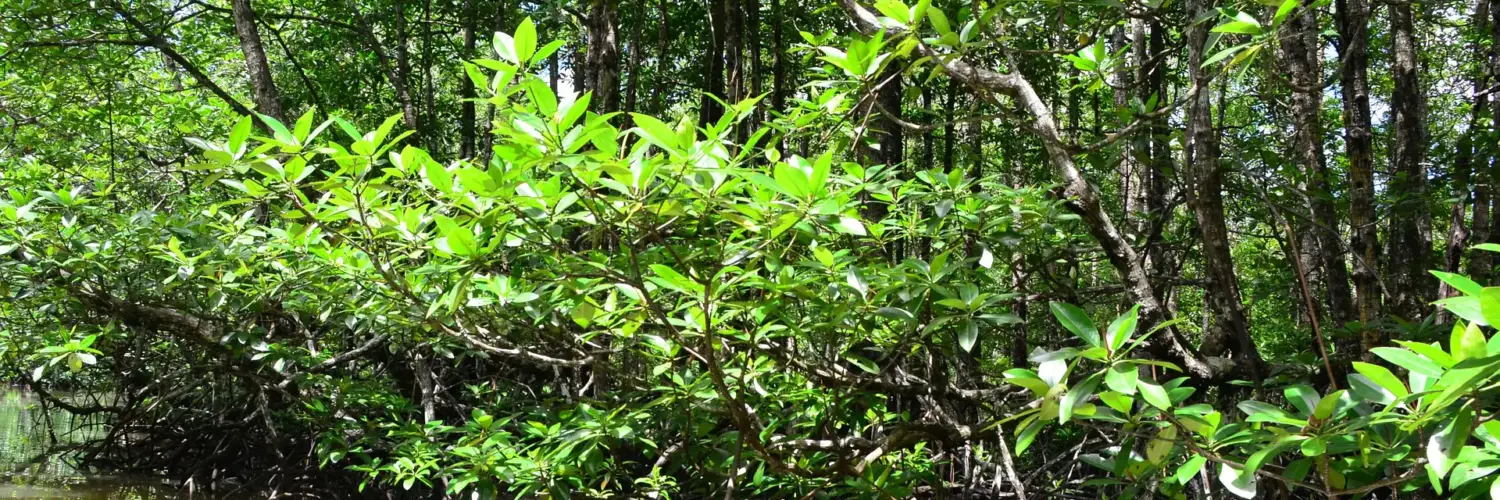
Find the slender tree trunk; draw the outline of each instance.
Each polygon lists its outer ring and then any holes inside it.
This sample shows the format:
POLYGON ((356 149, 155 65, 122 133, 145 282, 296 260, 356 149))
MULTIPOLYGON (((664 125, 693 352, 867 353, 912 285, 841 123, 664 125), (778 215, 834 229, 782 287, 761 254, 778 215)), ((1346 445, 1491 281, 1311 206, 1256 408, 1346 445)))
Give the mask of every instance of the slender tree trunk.
POLYGON ((631 38, 629 44, 629 81, 626 87, 624 112, 637 112, 637 90, 641 79, 642 59, 644 51, 640 48, 644 25, 635 25, 631 30, 631 38))
MULTIPOLYGON (((1477 236, 1472 240, 1477 242, 1500 243, 1500 196, 1497 196, 1496 186, 1500 186, 1500 159, 1495 144, 1491 141, 1482 141, 1475 143, 1474 178, 1482 181, 1487 180, 1485 187, 1490 205, 1488 216, 1487 237, 1482 239, 1477 236)), ((1489 74, 1492 85, 1495 79, 1500 77, 1500 1, 1493 0, 1489 6, 1490 59, 1489 74)), ((1471 252, 1471 258, 1479 259, 1471 266, 1479 270, 1476 278, 1493 278, 1493 258, 1487 251, 1471 252)), ((1491 98, 1488 111, 1489 127, 1482 130, 1484 134, 1479 137, 1493 137, 1500 128, 1492 121, 1496 118, 1500 118, 1500 98, 1491 98)))
MULTIPOLYGON (((1469 242, 1481 243, 1490 241, 1494 235, 1492 231, 1492 202, 1494 181, 1491 162, 1493 148, 1469 139, 1466 152, 1470 155, 1471 179, 1473 186, 1473 216, 1469 242)), ((1475 59, 1486 63, 1475 75, 1475 91, 1489 87, 1491 77, 1500 63, 1500 53, 1496 52, 1495 40, 1500 40, 1500 25, 1495 24, 1496 7, 1493 0, 1477 0, 1475 8, 1475 23, 1483 32, 1488 31, 1490 40, 1489 48, 1482 43, 1476 43, 1472 49, 1475 59)), ((1469 133, 1463 139, 1491 131, 1487 125, 1494 113, 1488 95, 1476 95, 1469 133)), ((1469 274, 1475 281, 1486 283, 1491 269, 1491 259, 1488 251, 1470 252, 1469 274)))
POLYGON ((943 166, 945 171, 951 171, 955 166, 955 160, 954 156, 956 139, 953 121, 955 114, 955 102, 958 98, 957 83, 951 78, 948 82, 946 96, 944 104, 944 123, 943 166))
POLYGON ((670 20, 668 4, 667 0, 660 0, 659 7, 658 48, 655 66, 655 76, 657 83, 655 112, 664 114, 666 110, 666 85, 669 80, 666 75, 668 61, 670 57, 669 50, 669 40, 670 20))
POLYGON ((723 111, 721 106, 715 98, 724 99, 724 54, 726 45, 725 41, 727 25, 726 21, 732 0, 715 0, 710 6, 710 26, 709 35, 710 39, 705 55, 703 85, 703 92, 699 112, 699 126, 704 127, 718 121, 723 111))
MULTIPOLYGON (((743 47, 744 37, 744 18, 741 0, 723 0, 723 6, 726 26, 723 50, 724 58, 724 66, 726 82, 725 96, 728 104, 734 104, 745 98, 743 47)), ((745 135, 743 127, 736 127, 735 144, 742 143, 745 135)))
MULTIPOLYGON (((924 170, 932 169, 934 158, 934 135, 932 129, 922 131, 922 161, 921 165, 924 170)), ((922 108, 926 117, 930 120, 934 116, 931 98, 932 92, 931 85, 922 85, 920 95, 922 108)))
POLYGON ((256 103, 257 112, 274 118, 284 123, 287 121, 280 101, 280 94, 274 82, 256 22, 256 17, 249 0, 231 0, 232 16, 235 28, 246 63, 252 92, 252 100, 256 103))
POLYGON ((1436 288, 1436 282, 1429 278, 1427 261, 1431 250, 1431 218, 1426 206, 1425 131, 1421 114, 1424 96, 1419 86, 1415 37, 1411 4, 1404 0, 1388 3, 1392 35, 1394 93, 1391 99, 1393 139, 1393 173, 1389 191, 1398 197, 1392 208, 1390 238, 1388 242, 1389 270, 1393 296, 1392 313, 1409 320, 1421 319, 1436 288))
MULTIPOLYGON (((460 97, 462 101, 460 106, 460 158, 473 158, 475 154, 476 126, 476 109, 473 100, 476 96, 474 84, 464 75, 460 80, 460 97)), ((462 57, 466 60, 474 58, 476 43, 475 25, 477 16, 475 5, 476 0, 463 0, 463 53, 462 57)))
MULTIPOLYGON (((1242 360, 1251 362, 1252 375, 1259 383, 1260 373, 1260 360, 1249 331, 1249 321, 1243 306, 1232 259, 1224 209, 1217 133, 1212 122, 1212 76, 1203 66, 1205 46, 1211 26, 1207 23, 1195 23, 1187 32, 1189 79, 1198 88, 1188 111, 1184 164, 1191 176, 1188 192, 1200 233, 1204 272, 1210 283, 1205 293, 1216 323, 1214 332, 1206 332, 1202 350, 1204 355, 1221 356, 1231 353, 1242 360)), ((1190 18, 1197 19, 1214 11, 1213 0, 1190 0, 1186 4, 1190 18)))
MULTIPOLYGON (((1146 183, 1146 209, 1149 217, 1144 222, 1146 262, 1144 266, 1153 275, 1164 274, 1175 267, 1169 260, 1164 243, 1164 232, 1172 217, 1173 206, 1169 200, 1169 172, 1173 172, 1173 155, 1169 137, 1171 133, 1163 119, 1149 127, 1150 161, 1147 171, 1149 179, 1146 183)), ((1146 102, 1156 101, 1159 105, 1168 101, 1165 73, 1166 69, 1165 60, 1156 58, 1166 51, 1166 29, 1158 23, 1151 23, 1149 31, 1149 53, 1142 58, 1145 85, 1142 90, 1141 101, 1146 102)), ((1168 286, 1158 287, 1157 300, 1168 305, 1168 286)))
MULTIPOLYGON (((591 67, 588 57, 588 50, 591 46, 591 42, 588 38, 592 31, 592 20, 580 18, 581 25, 579 28, 582 33, 579 38, 579 43, 574 45, 569 53, 569 68, 571 72, 573 93, 580 95, 590 90, 589 86, 593 81, 593 77, 589 74, 591 67)), ((587 4, 592 11, 592 3, 587 4)))
MULTIPOLYGON (((760 0, 745 0, 744 4, 746 24, 745 31, 745 39, 747 46, 746 57, 748 61, 749 82, 748 87, 749 96, 759 96, 763 94, 763 71, 761 59, 761 43, 760 0)), ((757 106, 751 119, 747 124, 746 131, 752 131, 758 127, 764 114, 764 107, 757 106)))
MULTIPOLYGON (((1464 251, 1470 241, 1481 242, 1488 240, 1491 190, 1489 181, 1484 175, 1488 165, 1488 159, 1484 148, 1477 146, 1471 138, 1482 130, 1490 114, 1488 95, 1481 92, 1489 86, 1489 69, 1492 59, 1484 44, 1476 42, 1471 49, 1474 59, 1480 63, 1480 69, 1472 75, 1475 96, 1467 133, 1460 137, 1453 175, 1455 198, 1460 200, 1453 209, 1450 219, 1450 230, 1445 251, 1445 272, 1460 273, 1464 251), (1468 197, 1472 191, 1473 220, 1471 226, 1465 226, 1465 201, 1468 197)), ((1490 0, 1476 0, 1472 22, 1481 33, 1489 33, 1490 21, 1490 0)), ((1473 252, 1470 258, 1470 276, 1480 282, 1486 281, 1480 269, 1487 269, 1489 264, 1488 252, 1473 252)), ((1455 291, 1445 285, 1440 296, 1445 297, 1456 295, 1455 291)))
POLYGON ((446 153, 439 150, 442 146, 439 142, 442 138, 438 131, 437 114, 433 76, 432 43, 432 0, 425 0, 422 17, 422 73, 424 110, 422 114, 425 121, 421 123, 424 131, 428 131, 422 138, 429 153, 436 158, 446 153))
MULTIPOLYGON (((1136 140, 1123 141, 1117 173, 1119 178, 1122 203, 1122 220, 1127 228, 1140 228, 1140 218, 1144 195, 1141 185, 1139 172, 1142 168, 1136 140)), ((1130 106, 1131 88, 1135 84, 1132 80, 1131 68, 1138 67, 1141 63, 1136 50, 1125 53, 1126 63, 1120 65, 1112 75, 1113 110, 1125 109, 1130 106)), ((1126 48, 1126 31, 1141 21, 1133 19, 1130 25, 1117 27, 1111 35, 1111 47, 1115 52, 1126 48)))
POLYGON ((1292 34, 1282 39, 1283 59, 1291 85, 1292 117, 1295 132, 1292 155, 1307 179, 1305 188, 1307 208, 1314 220, 1303 224, 1306 238, 1301 244, 1303 253, 1314 253, 1312 262, 1305 262, 1303 268, 1310 274, 1317 268, 1317 281, 1322 283, 1327 297, 1328 316, 1338 325, 1355 319, 1353 302, 1350 294, 1348 273, 1339 241, 1341 235, 1323 151, 1321 45, 1317 27, 1317 10, 1308 8, 1290 18, 1289 27, 1292 34))
POLYGON ((588 22, 589 26, 588 47, 588 90, 593 93, 590 104, 594 112, 602 114, 617 111, 619 107, 619 95, 618 84, 619 60, 616 27, 617 7, 616 0, 592 0, 588 22))
POLYGON ((421 139, 424 135, 422 127, 423 121, 416 102, 412 95, 412 83, 405 6, 406 0, 395 0, 394 29, 396 35, 395 58, 395 81, 392 82, 398 96, 398 101, 402 104, 404 123, 415 132, 415 142, 421 143, 421 139))
MULTIPOLYGON (((895 121, 890 119, 883 113, 878 113, 876 119, 871 120, 877 130, 881 153, 881 162, 895 168, 904 162, 904 131, 895 121)), ((880 90, 877 98, 881 106, 899 119, 902 115, 903 79, 902 68, 892 62, 881 76, 882 81, 889 80, 880 90)))
MULTIPOLYGON (((1378 261, 1378 243, 1374 205, 1374 173, 1368 74, 1368 31, 1370 8, 1367 0, 1335 0, 1341 57, 1340 94, 1343 98, 1346 152, 1349 180, 1349 204, 1356 304, 1360 322, 1367 325, 1382 316, 1382 291, 1376 266, 1378 261)), ((1360 352, 1365 360, 1371 357, 1369 349, 1380 345, 1381 338, 1377 330, 1366 326, 1361 335, 1361 349, 1341 348, 1340 352, 1360 352)))
POLYGON ((772 103, 773 107, 778 110, 785 110, 785 78, 786 70, 784 62, 784 53, 786 49, 783 44, 782 33, 784 29, 783 24, 783 15, 781 5, 781 0, 772 0, 771 9, 772 21, 773 67, 773 80, 772 103))

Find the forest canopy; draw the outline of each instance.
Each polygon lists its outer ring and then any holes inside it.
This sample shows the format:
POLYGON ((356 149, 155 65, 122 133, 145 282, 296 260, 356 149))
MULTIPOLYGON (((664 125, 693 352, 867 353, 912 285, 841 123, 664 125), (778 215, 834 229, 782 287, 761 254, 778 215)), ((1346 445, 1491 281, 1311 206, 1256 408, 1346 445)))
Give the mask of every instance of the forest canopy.
POLYGON ((37 395, 43 406, 93 418, 103 431, 58 448, 81 467, 158 476, 215 493, 332 498, 1138 498, 1499 497, 1500 287, 1490 287, 1500 246, 1500 95, 1500 4, 1492 2, 1149 0, 1093 2, 678 0, 0 0, 0 378, 37 395))

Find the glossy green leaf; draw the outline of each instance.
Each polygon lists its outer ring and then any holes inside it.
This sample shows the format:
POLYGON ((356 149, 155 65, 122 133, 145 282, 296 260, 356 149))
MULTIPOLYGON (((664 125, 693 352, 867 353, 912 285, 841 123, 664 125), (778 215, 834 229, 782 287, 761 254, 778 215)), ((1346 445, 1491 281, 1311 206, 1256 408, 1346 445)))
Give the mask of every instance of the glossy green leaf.
POLYGON ((1090 346, 1101 347, 1101 341, 1098 329, 1085 311, 1077 306, 1061 302, 1050 302, 1050 308, 1053 314, 1062 326, 1077 336, 1090 346))

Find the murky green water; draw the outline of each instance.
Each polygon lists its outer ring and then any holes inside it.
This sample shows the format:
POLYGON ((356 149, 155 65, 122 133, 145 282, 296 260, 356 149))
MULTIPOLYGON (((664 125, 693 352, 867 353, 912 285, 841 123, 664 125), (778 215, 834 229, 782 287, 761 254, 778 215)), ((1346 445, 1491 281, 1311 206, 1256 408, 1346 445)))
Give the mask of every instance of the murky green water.
POLYGON ((22 498, 27 499, 148 500, 187 498, 178 489, 159 479, 95 473, 75 467, 66 453, 58 450, 89 436, 104 432, 103 428, 61 410, 43 412, 36 397, 28 392, 11 388, 0 388, 0 499, 22 498))

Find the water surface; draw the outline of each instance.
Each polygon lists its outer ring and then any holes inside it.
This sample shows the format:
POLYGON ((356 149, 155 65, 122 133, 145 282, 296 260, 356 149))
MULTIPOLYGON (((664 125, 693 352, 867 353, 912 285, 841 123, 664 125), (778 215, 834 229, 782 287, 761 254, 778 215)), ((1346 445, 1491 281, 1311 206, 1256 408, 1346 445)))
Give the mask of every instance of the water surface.
POLYGON ((103 426, 84 417, 77 417, 60 409, 42 410, 39 399, 29 391, 13 388, 0 388, 0 499, 14 499, 151 500, 189 498, 168 482, 157 478, 110 474, 85 469, 76 465, 76 457, 65 450, 67 446, 106 432, 103 426))

